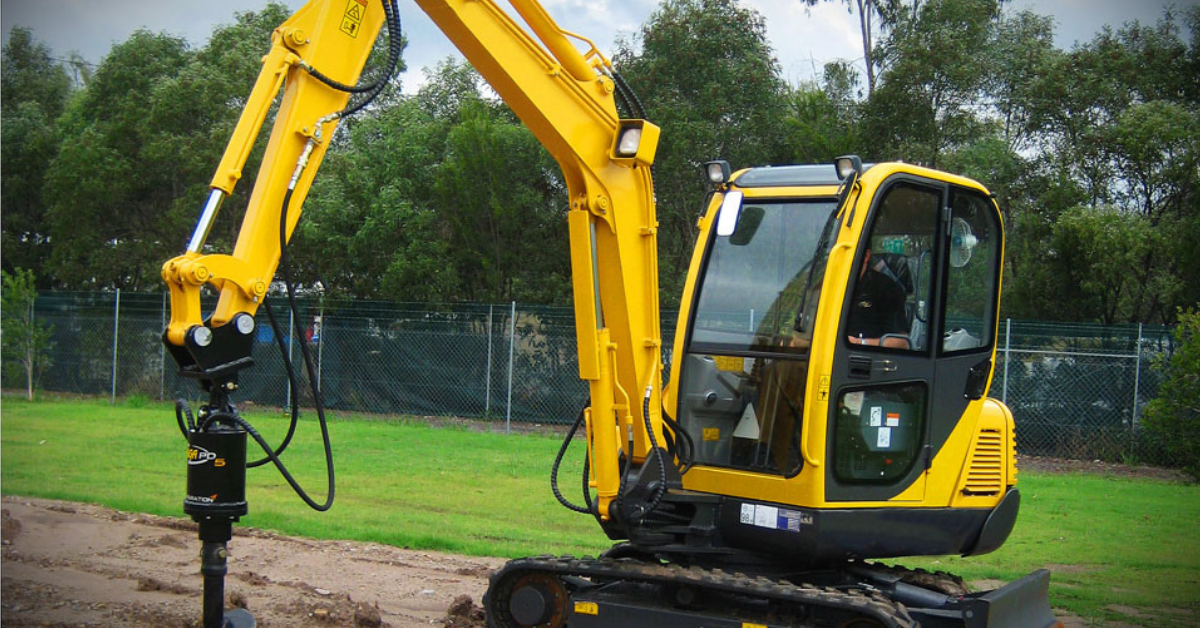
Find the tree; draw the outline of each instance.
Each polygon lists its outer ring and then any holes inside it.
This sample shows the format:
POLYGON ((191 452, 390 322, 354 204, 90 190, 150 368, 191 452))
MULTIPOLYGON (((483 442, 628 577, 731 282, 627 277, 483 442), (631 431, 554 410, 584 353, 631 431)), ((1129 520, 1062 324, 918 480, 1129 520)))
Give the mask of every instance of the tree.
POLYGON ((992 33, 1000 6, 998 0, 933 0, 904 9, 879 49, 889 68, 879 76, 880 84, 870 98, 865 110, 865 136, 876 140, 871 153, 887 159, 902 159, 937 168, 945 153, 966 145, 987 132, 987 125, 980 116, 977 105, 990 72, 989 55, 980 53, 993 38, 992 33))
POLYGON ((464 296, 468 301, 511 301, 519 294, 527 301, 549 303, 566 301, 570 294, 569 260, 567 248, 566 212, 568 201, 559 168, 529 130, 518 122, 494 115, 481 102, 463 109, 461 123, 450 130, 444 161, 438 167, 434 185, 439 214, 448 224, 450 258, 458 271, 464 296), (517 246, 521 242, 538 242, 536 247, 517 246))
POLYGON ((4 362, 22 368, 26 377, 27 398, 33 401, 37 378, 52 364, 49 354, 53 347, 52 328, 34 319, 34 302, 36 295, 33 272, 25 269, 16 269, 13 274, 0 270, 3 285, 2 308, 3 324, 0 332, 4 362))
POLYGON ((1179 312, 1179 324, 1174 332, 1178 347, 1166 362, 1167 380, 1161 384, 1156 397, 1144 409, 1143 417, 1145 429, 1152 438, 1163 447, 1174 463, 1181 466, 1193 479, 1200 480, 1200 313, 1194 307, 1179 312))
POLYGON ((663 129, 654 170, 659 223, 660 294, 665 308, 678 304, 695 236, 694 224, 705 194, 704 162, 718 158, 728 160, 735 168, 781 162, 789 156, 782 127, 786 89, 767 39, 763 17, 733 0, 665 0, 642 27, 637 42, 619 43, 613 62, 645 104, 648 118, 663 129))
MULTIPOLYGON (((48 265, 59 286, 70 288, 106 287, 142 290, 158 286, 161 263, 182 251, 212 175, 256 77, 273 28, 287 16, 286 6, 274 4, 257 13, 238 13, 234 24, 217 28, 206 47, 196 52, 181 38, 139 31, 112 49, 59 121, 64 145, 47 172, 47 221, 54 246, 48 265)), ((232 239, 244 209, 250 185, 241 185, 224 204, 209 241, 216 246, 226 246, 232 239)), ((255 172, 266 138, 264 134, 243 170, 255 172)))
POLYGON ((1026 126, 1037 135, 1023 146, 1040 150, 1039 171, 1031 165, 1024 191, 1043 190, 1029 197, 1031 201, 1017 224, 1038 229, 1021 233, 1027 243, 1041 237, 1029 256, 1022 255, 1023 273, 1015 275, 1013 293, 1024 307, 1015 314, 1061 317, 1069 313, 1106 322, 1171 322, 1177 310, 1191 303, 1200 274, 1200 264, 1188 240, 1200 231, 1200 139, 1195 132, 1200 122, 1195 73, 1195 29, 1200 23, 1200 9, 1192 8, 1187 15, 1193 43, 1189 49, 1170 11, 1154 26, 1131 23, 1116 31, 1107 29, 1069 53, 1052 52, 1042 55, 1028 88, 1017 91, 1026 126), (1060 255, 1070 260, 1076 276, 1090 289, 1085 293, 1061 284, 1065 269, 1060 255), (1078 256, 1075 246, 1090 242, 1098 246, 1107 240, 1112 249, 1082 247, 1093 252, 1078 256), (1109 269, 1109 260, 1122 259, 1126 269, 1109 269), (1065 181, 1067 186, 1032 185, 1037 181, 1065 181), (1069 195, 1056 194, 1069 187, 1075 190, 1069 195), (1117 242, 1139 243, 1127 249, 1117 242), (1090 281, 1095 277, 1109 277, 1107 282, 1090 281), (1068 293, 1070 308, 1061 304, 1068 293), (1059 297, 1047 302, 1047 293, 1059 297))
POLYGON ((36 42, 28 28, 13 28, 0 63, 0 159, 3 164, 0 200, 2 231, 0 246, 3 250, 3 269, 15 273, 18 267, 36 269, 35 282, 48 287, 52 279, 45 274, 44 265, 50 254, 50 244, 45 222, 46 202, 43 192, 46 170, 58 151, 61 139, 54 124, 63 111, 71 92, 71 80, 45 45, 36 42))
POLYGON ((837 156, 860 152, 859 119, 860 105, 854 97, 858 77, 848 64, 839 62, 825 65, 823 85, 804 83, 792 89, 788 95, 786 116, 783 120, 787 134, 787 145, 790 150, 789 161, 800 163, 819 163, 830 162, 837 156))
MULTIPOLYGON (((868 95, 873 94, 876 86, 877 72, 882 63, 875 50, 877 37, 891 27, 900 11, 902 0, 823 0, 829 2, 839 1, 846 5, 848 12, 856 12, 859 18, 863 52, 863 59, 867 77, 867 85, 868 95)), ((808 8, 817 5, 821 0, 801 0, 808 8)))

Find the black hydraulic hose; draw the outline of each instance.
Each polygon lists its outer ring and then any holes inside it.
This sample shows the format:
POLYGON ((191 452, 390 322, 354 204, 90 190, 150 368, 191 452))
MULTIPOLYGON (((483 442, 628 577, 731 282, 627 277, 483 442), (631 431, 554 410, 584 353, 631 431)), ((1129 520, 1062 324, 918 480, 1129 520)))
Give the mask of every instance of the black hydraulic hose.
POLYGON ((592 514, 596 514, 596 505, 592 500, 590 488, 590 451, 586 451, 582 471, 582 493, 588 512, 592 514))
POLYGON ((591 514, 590 496, 588 492, 587 471, 587 460, 585 460, 584 481, 584 494, 587 507, 581 507, 571 502, 563 496, 558 486, 558 474, 561 463, 570 444, 576 432, 584 420, 586 408, 580 410, 578 417, 568 432, 561 445, 552 467, 551 474, 551 486, 553 494, 562 505, 572 511, 583 514, 591 514))
POLYGON ((645 108, 636 94, 624 79, 620 73, 613 71, 612 75, 617 88, 625 100, 632 105, 633 112, 641 119, 646 119, 647 117, 645 108))
POLYGON ((654 434, 649 416, 651 390, 648 388, 644 398, 643 411, 643 418, 649 440, 652 448, 653 454, 656 459, 660 477, 660 483, 654 494, 652 499, 646 510, 646 514, 653 512, 657 507, 665 494, 666 490, 667 477, 662 452, 658 444, 657 439, 654 434))
POLYGON ((365 85, 347 85, 329 77, 312 66, 304 65, 303 67, 315 78, 326 85, 336 90, 351 93, 368 93, 382 88, 390 79, 402 52, 402 41, 400 35, 400 25, 398 7, 394 0, 382 0, 388 28, 389 44, 389 53, 387 69, 376 81, 365 85))
POLYGON ((662 419, 671 429, 676 434, 679 447, 679 457, 680 463, 679 471, 681 475, 687 472, 694 465, 695 447, 694 440, 690 434, 682 428, 678 422, 664 414, 662 419))
MULTIPOLYGON (((292 395, 290 407, 290 418, 288 430, 282 442, 274 451, 277 456, 281 455, 285 452, 293 437, 298 424, 299 410, 299 395, 292 395)), ((271 325, 278 346, 282 357, 287 355, 287 351, 281 330, 269 301, 264 300, 264 307, 271 325)), ((284 357, 283 361, 289 383, 293 391, 298 389, 297 381, 291 362, 284 357)), ((247 464, 247 468, 255 468, 270 461, 269 455, 247 464)))
POLYGON ((184 438, 190 441, 190 434, 196 430, 196 426, 191 409, 186 401, 182 399, 177 399, 175 403, 175 408, 177 421, 184 438), (184 419, 186 414, 186 426, 184 419))
POLYGON ((322 430, 325 437, 325 445, 327 461, 327 469, 328 489, 326 501, 322 504, 316 503, 301 487, 266 441, 251 424, 238 415, 228 412, 212 412, 201 425, 206 426, 210 423, 223 421, 236 424, 246 431, 261 447, 280 472, 283 477, 302 500, 315 510, 320 511, 327 511, 332 505, 334 497, 334 475, 329 441, 322 422, 322 430))
MULTIPOLYGON (((309 378, 322 437, 326 461, 327 477, 327 496, 324 504, 318 504, 312 500, 287 472, 286 468, 262 438, 239 417, 235 417, 236 421, 248 431, 263 448, 269 460, 274 463, 291 486, 308 505, 318 511, 328 510, 333 504, 335 492, 335 474, 330 440, 322 395, 315 377, 315 369, 311 354, 306 343, 300 342, 301 352, 309 378)), ((287 215, 294 188, 289 187, 284 197, 280 212, 280 269, 288 297, 288 303, 300 333, 301 338, 304 334, 304 323, 298 313, 291 276, 290 260, 287 251, 287 215)), ((271 320, 276 336, 281 336, 281 331, 272 315, 271 320)), ((287 361, 285 349, 282 357, 287 361)), ((293 384, 293 391, 298 388, 293 384)))

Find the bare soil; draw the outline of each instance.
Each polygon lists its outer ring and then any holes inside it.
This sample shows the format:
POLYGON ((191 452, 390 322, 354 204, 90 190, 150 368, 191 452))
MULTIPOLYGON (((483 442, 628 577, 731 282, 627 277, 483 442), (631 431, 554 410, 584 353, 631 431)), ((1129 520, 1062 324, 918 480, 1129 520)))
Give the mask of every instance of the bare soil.
POLYGON ((1095 460, 1078 460, 1033 456, 1018 454, 1018 469, 1047 473, 1070 474, 1091 474, 1124 478, 1143 478, 1182 482, 1188 482, 1188 477, 1179 470, 1143 465, 1132 465, 1095 460))
MULTIPOLYGON (((97 506, 19 497, 3 497, 0 519, 0 624, 6 627, 43 627, 200 628, 202 579, 199 573, 199 545, 194 526, 189 520, 119 512, 97 506)), ((387 627, 408 628, 435 626, 474 628, 484 626, 480 603, 489 576, 504 560, 405 550, 380 544, 300 539, 235 526, 235 536, 229 544, 229 575, 226 580, 227 607, 246 607, 263 628, 387 627)))

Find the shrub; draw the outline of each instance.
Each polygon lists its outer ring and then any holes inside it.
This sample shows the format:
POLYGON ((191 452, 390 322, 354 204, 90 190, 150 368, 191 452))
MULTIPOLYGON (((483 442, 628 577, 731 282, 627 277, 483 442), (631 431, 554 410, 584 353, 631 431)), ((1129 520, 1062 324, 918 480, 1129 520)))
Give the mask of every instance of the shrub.
POLYGON ((1175 333, 1177 343, 1175 351, 1165 363, 1167 378, 1159 389, 1157 397, 1146 406, 1143 417, 1145 428, 1151 437, 1162 445, 1172 462, 1180 466, 1192 478, 1200 481, 1200 311, 1190 309, 1180 312, 1180 321, 1175 333))

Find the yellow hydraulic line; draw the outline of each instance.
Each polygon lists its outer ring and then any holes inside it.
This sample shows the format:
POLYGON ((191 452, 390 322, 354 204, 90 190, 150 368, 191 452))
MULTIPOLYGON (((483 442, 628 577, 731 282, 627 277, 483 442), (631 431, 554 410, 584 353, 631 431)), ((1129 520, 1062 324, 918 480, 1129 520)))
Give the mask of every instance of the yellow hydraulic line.
POLYGON ((598 354, 599 368, 598 378, 590 381, 592 430, 598 512, 602 520, 610 519, 609 508, 619 493, 620 479, 618 464, 620 444, 617 439, 617 424, 613 400, 614 394, 613 386, 615 380, 610 350, 610 334, 608 328, 597 331, 599 346, 598 354))
POLYGON ((533 0, 510 0, 511 4, 573 78, 579 81, 588 81, 596 78, 595 72, 558 26, 541 5, 533 0))
POLYGON ((263 123, 290 67, 300 59, 283 45, 282 36, 277 29, 273 37, 273 46, 263 60, 263 66, 228 144, 225 152, 210 184, 210 188, 219 189, 227 195, 231 194, 242 173, 242 169, 260 132, 263 123))

